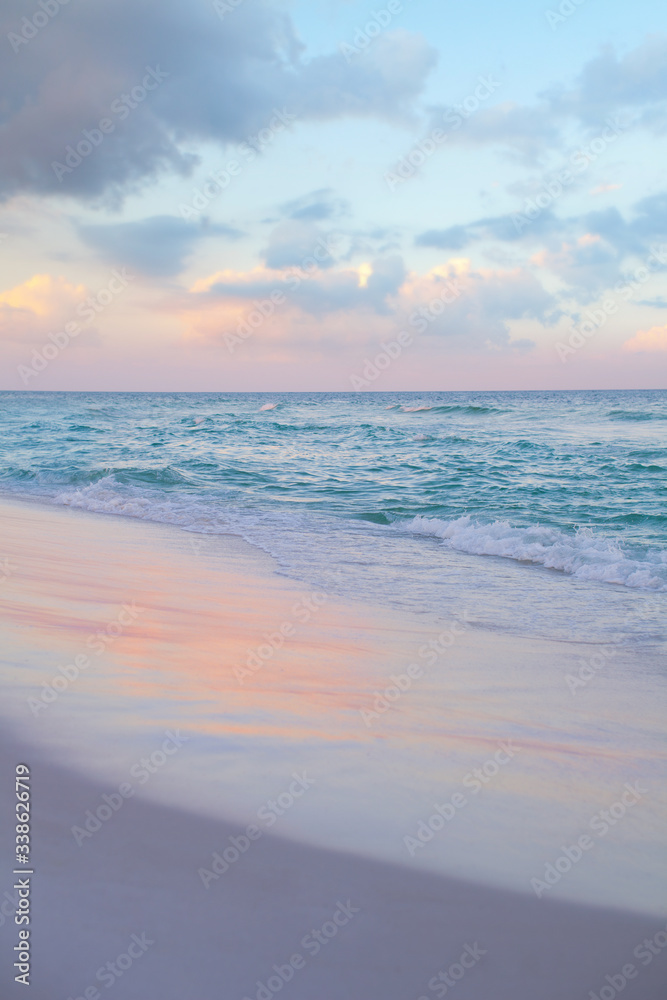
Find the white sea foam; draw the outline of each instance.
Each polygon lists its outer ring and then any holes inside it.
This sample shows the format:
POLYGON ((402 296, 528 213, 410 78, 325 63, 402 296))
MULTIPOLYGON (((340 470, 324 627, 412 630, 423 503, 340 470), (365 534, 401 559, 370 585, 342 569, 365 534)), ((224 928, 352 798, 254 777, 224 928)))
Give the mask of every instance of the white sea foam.
POLYGON ((569 574, 581 580, 597 581, 622 585, 632 588, 667 592, 667 553, 663 550, 651 550, 641 558, 635 558, 614 541, 597 535, 589 529, 583 527, 571 536, 556 529, 539 526, 515 527, 506 521, 498 521, 488 524, 475 523, 467 516, 446 520, 418 516, 398 525, 399 530, 440 538, 449 547, 467 554, 496 556, 540 565, 569 574))
POLYGON ((54 499, 55 503, 81 508, 92 512, 113 514, 171 524, 203 532, 222 532, 229 529, 216 512, 205 505, 184 496, 181 500, 173 499, 162 499, 156 496, 147 496, 134 491, 130 493, 122 492, 113 476, 107 476, 82 488, 70 488, 59 493, 54 499))
MULTIPOLYGON (((580 580, 617 584, 636 589, 667 592, 667 550, 652 549, 640 555, 631 553, 617 542, 585 527, 570 535, 556 529, 542 526, 517 527, 504 520, 486 524, 474 522, 468 515, 448 520, 418 516, 393 526, 398 531, 438 538, 448 547, 467 554, 500 557, 541 566, 568 574, 580 580)), ((134 488, 123 487, 111 475, 87 486, 63 490, 53 499, 58 503, 99 513, 107 513, 172 524, 194 531, 208 533, 235 532, 266 548, 265 528, 269 524, 260 525, 239 514, 188 496, 145 495, 134 488)), ((299 528, 283 522, 283 530, 290 534, 299 528)), ((266 551, 276 549, 270 543, 266 551)))

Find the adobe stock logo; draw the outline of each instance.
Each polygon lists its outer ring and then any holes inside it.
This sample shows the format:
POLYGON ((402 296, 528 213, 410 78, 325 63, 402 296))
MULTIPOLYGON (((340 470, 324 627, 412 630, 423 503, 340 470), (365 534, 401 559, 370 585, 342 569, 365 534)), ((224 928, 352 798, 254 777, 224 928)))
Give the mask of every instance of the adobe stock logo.
POLYGON ((557 10, 550 9, 545 12, 545 16, 552 31, 556 30, 559 25, 563 23, 576 12, 577 7, 581 6, 586 0, 561 0, 557 10))
MULTIPOLYGON (((212 856, 209 869, 202 867, 197 870, 204 888, 208 890, 212 881, 216 881, 250 849, 251 843, 260 839, 264 831, 255 824, 249 824, 242 833, 237 836, 231 835, 227 838, 229 842, 220 852, 215 851, 212 856)), ((272 827, 305 793, 316 781, 304 772, 300 774, 293 771, 291 784, 274 799, 267 800, 257 811, 256 815, 266 828, 272 827)))
MULTIPOLYGON (((97 126, 90 129, 84 128, 81 132, 82 137, 76 144, 76 148, 70 144, 64 148, 64 162, 52 160, 51 167, 60 184, 65 176, 70 174, 103 143, 106 136, 115 131, 117 123, 109 117, 103 117, 98 121, 97 126)), ((110 104, 110 111, 122 122, 147 98, 150 92, 155 90, 170 74, 160 69, 159 65, 154 68, 146 66, 146 73, 141 83, 134 86, 129 93, 123 93, 110 104)))
POLYGON ((244 2, 242 0, 214 0, 213 4, 213 8, 222 21, 227 13, 231 13, 244 2))
POLYGON ((367 51, 375 39, 389 27, 395 16, 403 12, 404 8, 401 0, 389 0, 385 8, 372 11, 371 18, 364 25, 357 28, 352 43, 344 42, 340 43, 339 50, 349 65, 354 58, 367 51))
MULTIPOLYGON (((314 957, 335 938, 344 927, 360 912, 360 908, 354 906, 348 898, 345 904, 339 899, 330 920, 325 921, 321 927, 312 929, 301 938, 300 946, 310 956, 314 957)), ((242 1000, 270 1000, 283 989, 283 986, 292 980, 297 972, 303 970, 308 962, 308 958, 299 952, 295 952, 283 965, 275 963, 272 968, 272 972, 265 981, 257 980, 253 998, 246 994, 242 1000)))
POLYGON ((543 877, 531 877, 530 883, 538 899, 555 886, 580 862, 587 852, 594 848, 600 839, 605 837, 647 793, 648 789, 642 786, 638 780, 634 784, 626 783, 620 797, 607 809, 601 809, 589 821, 589 827, 598 837, 598 841, 590 834, 581 834, 574 843, 561 845, 560 849, 562 853, 552 862, 545 863, 543 877))
POLYGON ((8 33, 7 38, 14 52, 18 54, 21 47, 33 39, 39 32, 44 27, 59 13, 61 6, 67 4, 70 0, 39 0, 39 10, 35 11, 31 17, 23 16, 21 23, 20 35, 14 32, 8 33))
POLYGON ((73 319, 65 323, 60 330, 53 331, 48 334, 49 343, 43 343, 40 348, 31 348, 32 359, 29 365, 17 365, 17 372, 24 385, 45 370, 52 361, 59 357, 72 341, 84 331, 85 325, 101 313, 114 301, 116 297, 128 287, 129 283, 135 280, 135 276, 128 273, 127 268, 123 267, 120 271, 115 268, 111 273, 111 278, 106 285, 77 305, 75 314, 82 319, 83 323, 73 319))

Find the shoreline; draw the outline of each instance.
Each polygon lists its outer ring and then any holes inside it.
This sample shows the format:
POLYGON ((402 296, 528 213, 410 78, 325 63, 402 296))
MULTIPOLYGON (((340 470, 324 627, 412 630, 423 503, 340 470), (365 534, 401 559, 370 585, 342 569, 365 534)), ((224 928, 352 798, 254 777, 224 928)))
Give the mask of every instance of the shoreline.
MULTIPOLYGON (((449 522, 417 515, 412 529, 400 522, 382 527, 393 530, 374 534, 375 523, 334 517, 323 523, 321 510, 312 510, 312 521, 289 524, 262 520, 266 511, 246 521, 232 505, 229 517, 202 497, 159 495, 125 494, 106 477, 93 483, 61 487, 61 502, 29 494, 0 493, 0 504, 18 504, 48 512, 62 509, 121 522, 129 521, 183 531, 191 549, 197 555, 216 538, 241 548, 244 544, 251 564, 255 556, 264 559, 266 570, 300 587, 326 589, 341 605, 359 603, 400 619, 441 620, 445 606, 449 616, 477 598, 474 587, 458 593, 458 580, 475 580, 484 594, 476 627, 502 639, 511 637, 601 646, 612 633, 615 641, 632 642, 643 621, 655 634, 642 642, 657 647, 665 644, 660 611, 667 606, 666 588, 624 580, 635 559, 631 548, 621 554, 618 567, 597 561, 587 576, 586 555, 580 548, 579 533, 568 539, 558 527, 497 521, 466 524, 467 514, 449 522), (443 547, 447 524, 457 538, 443 547), (398 565, 405 560, 408 588, 398 565), (359 533, 360 523, 372 530, 359 533), (504 590, 516 596, 510 601, 504 590), (339 564, 337 544, 343 557, 339 564), (339 584, 345 573, 345 588, 339 584)), ((613 541, 602 534, 595 540, 602 548, 595 561, 613 541)), ((654 564, 639 562, 634 567, 646 575, 654 564)))

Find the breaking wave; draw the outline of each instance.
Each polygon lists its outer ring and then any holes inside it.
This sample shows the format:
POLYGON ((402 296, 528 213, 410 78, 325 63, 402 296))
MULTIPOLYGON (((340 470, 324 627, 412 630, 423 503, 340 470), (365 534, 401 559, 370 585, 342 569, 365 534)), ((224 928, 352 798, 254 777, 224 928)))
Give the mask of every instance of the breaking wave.
POLYGON ((418 516, 398 525, 399 529, 413 533, 435 537, 453 549, 470 554, 501 557, 521 562, 536 564, 571 575, 577 579, 617 584, 632 588, 667 592, 667 550, 649 549, 641 554, 628 552, 620 543, 596 534, 591 529, 583 528, 570 535, 553 528, 539 526, 515 527, 506 521, 495 521, 488 524, 476 523, 467 515, 448 521, 418 516))

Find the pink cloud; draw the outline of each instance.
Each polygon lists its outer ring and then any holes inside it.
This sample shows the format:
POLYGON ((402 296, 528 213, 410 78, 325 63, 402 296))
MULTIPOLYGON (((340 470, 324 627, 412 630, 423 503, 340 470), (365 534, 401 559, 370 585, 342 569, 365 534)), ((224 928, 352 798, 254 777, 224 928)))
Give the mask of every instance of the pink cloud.
POLYGON ((44 338, 49 331, 71 319, 76 307, 85 298, 86 290, 85 285, 73 285, 63 277, 54 277, 48 274, 37 274, 25 282, 0 294, 0 339, 11 341, 33 341, 44 338))
POLYGON ((647 330, 639 331, 630 339, 623 344, 623 349, 632 352, 667 352, 667 325, 661 327, 657 326, 651 328, 647 330))
POLYGON ((453 258, 425 273, 406 273, 400 257, 363 263, 358 267, 297 274, 298 269, 255 268, 247 272, 226 270, 197 281, 175 305, 185 327, 186 339, 226 345, 231 354, 252 344, 255 356, 263 349, 290 353, 347 346, 361 350, 382 338, 394 336, 401 330, 409 330, 414 337, 428 336, 452 342, 459 349, 503 349, 511 340, 510 321, 524 319, 542 320, 551 298, 530 271, 519 268, 511 270, 475 269, 467 258, 453 258))

